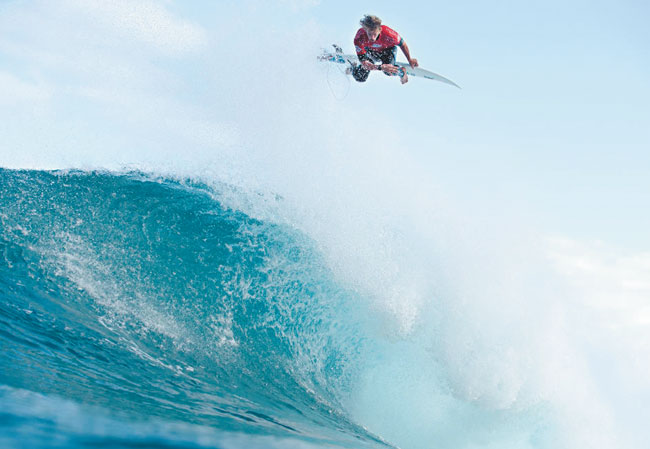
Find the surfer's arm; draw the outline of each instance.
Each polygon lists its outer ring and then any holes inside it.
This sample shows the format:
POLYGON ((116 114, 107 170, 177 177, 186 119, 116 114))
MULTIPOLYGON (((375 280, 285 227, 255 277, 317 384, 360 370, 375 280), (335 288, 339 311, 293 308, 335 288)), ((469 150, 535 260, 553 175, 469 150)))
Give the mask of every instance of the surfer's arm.
POLYGON ((411 58, 409 49, 406 43, 402 37, 399 44, 398 44, 405 56, 411 67, 415 68, 419 66, 417 59, 413 58, 411 58))

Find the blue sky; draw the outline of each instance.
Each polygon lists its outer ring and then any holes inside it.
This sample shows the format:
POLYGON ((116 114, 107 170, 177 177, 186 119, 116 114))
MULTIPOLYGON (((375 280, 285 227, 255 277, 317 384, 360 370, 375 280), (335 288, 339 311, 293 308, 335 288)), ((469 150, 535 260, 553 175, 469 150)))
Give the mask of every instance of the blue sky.
POLYGON ((602 240, 633 250, 650 250, 650 90, 650 5, 641 1, 615 1, 453 2, 324 1, 280 1, 288 9, 269 6, 267 2, 251 2, 276 30, 311 25, 318 29, 322 47, 337 42, 350 52, 360 16, 373 12, 403 35, 421 65, 453 79, 464 88, 460 91, 418 79, 403 87, 393 80, 373 79, 364 85, 353 85, 344 101, 389 110, 403 141, 442 185, 468 201, 468 209, 488 204, 496 216, 513 211, 548 232, 589 240, 602 240))
POLYGON ((366 12, 376 13, 403 35, 422 66, 450 77, 464 87, 461 92, 416 80, 403 89, 393 83, 375 82, 372 88, 353 86, 352 101, 368 101, 362 88, 399 109, 397 120, 404 135, 430 167, 433 176, 470 197, 481 198, 493 208, 495 202, 489 198, 501 198, 503 208, 516 208, 548 231, 579 238, 604 240, 635 249, 650 249, 650 95, 650 7, 644 2, 545 1, 541 2, 412 2, 401 5, 391 2, 357 2, 352 9, 333 2, 322 2, 312 13, 341 40, 352 35, 356 18, 366 12))
MULTIPOLYGON (((268 31, 298 35, 305 29, 310 43, 298 50, 305 54, 313 46, 339 42, 348 52, 361 15, 374 12, 404 36, 422 66, 452 78, 463 87, 462 92, 437 83, 415 79, 403 87, 393 80, 374 76, 366 85, 353 84, 343 102, 380 110, 400 136, 400 142, 447 192, 470 209, 486 207, 485 214, 515 214, 543 231, 589 240, 602 240, 631 249, 650 250, 650 116, 650 32, 647 27, 650 7, 642 1, 594 2, 587 1, 499 2, 360 2, 289 0, 274 2, 251 1, 245 2, 144 2, 143 15, 159 11, 150 4, 158 4, 177 19, 217 33, 223 29, 224 44, 237 48, 239 39, 260 39, 260 50, 268 31)), ((40 8, 43 18, 49 14, 43 2, 4 2, 5 21, 17 10, 30 25, 5 29, 4 52, 0 49, 0 69, 42 89, 31 89, 31 95, 47 95, 44 86, 62 82, 68 73, 52 64, 44 68, 42 55, 8 51, 8 43, 29 40, 20 34, 43 32, 42 41, 32 38, 31 51, 50 40, 47 21, 32 13, 40 8)), ((151 72, 170 68, 189 77, 201 64, 201 52, 222 51, 211 42, 188 59, 163 59, 175 52, 172 33, 161 27, 146 39, 162 41, 148 48, 161 53, 147 60, 151 72)), ((228 57, 254 60, 258 55, 234 53, 228 57)), ((141 64, 136 53, 124 52, 134 64, 141 64)), ((70 101, 60 102, 68 112, 78 107, 70 101)), ((49 10, 72 8, 72 0, 49 10)), ((78 26, 71 18, 68 34, 78 26)), ((73 48, 62 59, 73 59, 73 48)), ((144 37, 143 30, 127 38, 144 37)), ((109 46, 99 40, 90 45, 109 46)), ((27 145, 32 132, 20 144, 27 145)), ((92 20, 85 33, 92 33, 92 20)), ((146 47, 136 50, 145 55, 146 47)))
MULTIPOLYGON (((450 195, 469 209, 485 207, 485 214, 518 216, 544 232, 588 240, 601 240, 634 250, 650 250, 650 85, 650 7, 642 1, 592 2, 588 1, 498 2, 358 2, 281 0, 277 2, 142 2, 142 16, 167 14, 183 26, 196 26, 196 40, 206 39, 200 28, 223 36, 224 41, 214 44, 214 35, 185 57, 175 57, 174 31, 152 23, 131 23, 133 33, 117 37, 145 41, 144 48, 94 39, 94 25, 65 11, 77 2, 65 1, 58 8, 39 1, 6 1, 0 8, 7 23, 0 52, 0 67, 5 75, 6 106, 17 82, 28 90, 27 101, 51 95, 51 85, 73 84, 79 71, 68 67, 74 60, 75 33, 88 37, 86 65, 92 65, 93 44, 112 58, 121 51, 124 71, 156 73, 169 69, 177 77, 205 76, 203 56, 233 47, 227 59, 235 65, 256 60, 268 33, 287 33, 309 42, 293 52, 303 58, 335 41, 351 52, 351 41, 363 13, 375 13, 404 36, 421 65, 451 78, 463 87, 462 92, 440 84, 416 79, 404 87, 392 79, 374 76, 364 85, 353 83, 343 103, 377 109, 390 122, 408 151, 450 195), (54 32, 57 14, 70 21, 67 41, 54 32), (65 64, 45 63, 44 54, 57 54, 65 64), (236 53, 241 39, 260 42, 245 45, 246 51, 236 53), (16 13, 25 23, 17 26, 16 13)), ((11 131, 21 146, 44 145, 30 130, 20 134, 13 125, 11 131)), ((48 98, 73 116, 91 104, 48 98)), ((156 81, 147 84, 145 73, 139 85, 126 86, 132 92, 153 91, 156 81)), ((212 86, 201 82, 194 95, 203 98, 212 86)), ((118 24, 116 13, 105 10, 106 23, 118 24)), ((281 57, 276 59, 288 78, 292 69, 281 57)), ((21 127, 31 122, 11 114, 21 127)), ((135 131, 136 138, 146 139, 146 131, 135 131)), ((34 153, 30 160, 36 165, 41 156, 34 153)), ((183 101, 192 102, 185 88, 183 101)), ((126 139, 112 145, 126 145, 126 139)), ((4 165, 13 165, 10 157, 4 165)))

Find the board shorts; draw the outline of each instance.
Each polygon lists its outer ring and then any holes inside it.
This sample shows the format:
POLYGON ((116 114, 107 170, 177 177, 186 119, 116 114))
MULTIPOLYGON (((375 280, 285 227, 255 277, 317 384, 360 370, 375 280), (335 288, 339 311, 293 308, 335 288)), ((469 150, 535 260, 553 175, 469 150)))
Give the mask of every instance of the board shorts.
MULTIPOLYGON (((377 52, 368 50, 365 54, 358 56, 360 62, 365 60, 376 63, 389 64, 395 64, 397 50, 397 46, 396 46, 377 52)), ((359 82, 365 82, 371 72, 361 64, 357 64, 352 70, 352 74, 354 79, 359 82)), ((386 75, 391 76, 391 74, 385 73, 386 75)))

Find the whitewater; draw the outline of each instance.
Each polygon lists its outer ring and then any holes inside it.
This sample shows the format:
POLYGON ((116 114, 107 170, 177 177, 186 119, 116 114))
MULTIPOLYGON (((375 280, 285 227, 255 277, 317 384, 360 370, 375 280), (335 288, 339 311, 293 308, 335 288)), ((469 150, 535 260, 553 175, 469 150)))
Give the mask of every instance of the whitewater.
POLYGON ((630 305, 646 301, 643 279, 604 279, 571 242, 534 233, 512 216, 484 217, 479 210, 503 210, 498 204, 472 208, 439 185, 411 147, 405 145, 392 117, 353 89, 347 100, 336 95, 337 82, 315 56, 328 42, 300 2, 224 4, 185 8, 173 2, 136 1, 88 2, 69 0, 55 5, 42 1, 9 3, 0 7, 1 54, 18 69, 2 68, 0 190, 0 446, 8 448, 72 447, 285 448, 643 448, 647 442, 649 344, 645 308, 630 305), (236 31, 251 24, 301 69, 298 74, 277 63, 275 52, 258 52, 259 38, 236 31), (278 29, 264 19, 270 8, 285 8, 290 19, 278 29), (375 136, 357 122, 371 113, 381 134, 375 136))

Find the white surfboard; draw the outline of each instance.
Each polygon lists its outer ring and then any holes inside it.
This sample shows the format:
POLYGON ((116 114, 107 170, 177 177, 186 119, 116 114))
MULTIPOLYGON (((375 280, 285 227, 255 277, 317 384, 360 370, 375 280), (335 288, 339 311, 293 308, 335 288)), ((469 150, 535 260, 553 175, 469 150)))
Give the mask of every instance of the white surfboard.
MULTIPOLYGON (((418 67, 413 69, 409 64, 407 64, 400 62, 396 62, 395 65, 404 68, 409 76, 413 76, 418 77, 435 80, 447 84, 454 86, 460 89, 460 86, 447 78, 433 72, 418 67)), ((322 55, 318 57, 319 60, 344 64, 348 64, 351 66, 357 65, 359 61, 356 55, 343 54, 342 52, 337 51, 333 53, 331 52, 325 51, 322 55)))

